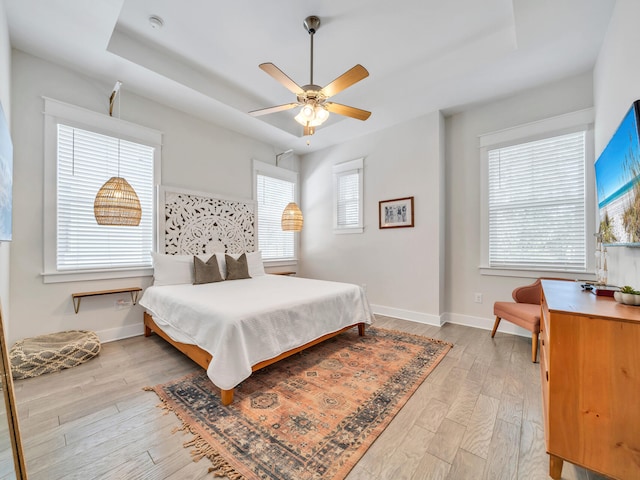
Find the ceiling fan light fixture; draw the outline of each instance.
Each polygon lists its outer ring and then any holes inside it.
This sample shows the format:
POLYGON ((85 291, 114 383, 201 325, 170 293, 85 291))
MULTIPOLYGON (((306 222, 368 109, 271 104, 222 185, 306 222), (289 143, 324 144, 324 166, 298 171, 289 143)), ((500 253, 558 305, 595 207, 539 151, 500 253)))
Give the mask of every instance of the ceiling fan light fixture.
POLYGON ((297 122, 304 126, 305 125, 313 121, 315 117, 315 110, 312 104, 307 103, 303 105, 298 114, 295 118, 297 122))
POLYGON ((325 122, 329 117, 329 113, 327 109, 323 106, 318 104, 315 108, 315 119, 319 122, 318 125, 319 125, 325 122))
POLYGON ((297 122, 303 126, 310 127, 315 127, 320 125, 326 121, 329 116, 329 112, 324 106, 315 104, 308 103, 303 105, 298 114, 294 117, 297 122))

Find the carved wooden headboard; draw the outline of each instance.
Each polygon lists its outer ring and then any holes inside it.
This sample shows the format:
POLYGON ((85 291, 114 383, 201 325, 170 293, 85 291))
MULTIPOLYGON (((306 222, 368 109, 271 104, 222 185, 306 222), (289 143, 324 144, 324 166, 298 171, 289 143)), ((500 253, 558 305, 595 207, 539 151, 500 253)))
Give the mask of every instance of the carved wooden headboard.
POLYGON ((205 193, 160 186, 158 190, 157 251, 168 254, 194 254, 221 252, 232 253, 252 252, 256 250, 256 202, 251 200, 236 199, 205 193))

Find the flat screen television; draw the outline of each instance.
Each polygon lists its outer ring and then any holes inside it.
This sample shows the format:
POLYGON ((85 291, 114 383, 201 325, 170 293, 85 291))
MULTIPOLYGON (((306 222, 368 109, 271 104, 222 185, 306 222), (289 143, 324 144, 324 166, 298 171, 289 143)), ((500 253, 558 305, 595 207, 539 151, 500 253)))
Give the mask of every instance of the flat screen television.
POLYGON ((603 244, 613 246, 629 246, 640 247, 640 141, 639 137, 640 99, 633 103, 607 145, 595 163, 595 173, 599 215, 599 232, 603 244))

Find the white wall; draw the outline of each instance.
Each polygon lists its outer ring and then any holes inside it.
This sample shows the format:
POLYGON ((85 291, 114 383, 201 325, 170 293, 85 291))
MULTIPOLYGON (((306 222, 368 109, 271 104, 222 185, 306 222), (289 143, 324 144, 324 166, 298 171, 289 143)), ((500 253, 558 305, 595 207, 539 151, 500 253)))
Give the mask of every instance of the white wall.
MULTIPOLYGON (((640 45, 640 30, 637 23, 640 18, 640 3, 636 0, 617 0, 607 33, 594 70, 594 103, 596 116, 595 141, 596 158, 601 153, 633 101, 640 99, 640 62, 638 62, 638 45, 640 45)), ((640 248, 614 247, 608 249, 609 259, 609 282, 616 285, 633 285, 636 289, 640 288, 640 248)))
POLYGON ((375 311, 428 323, 440 324, 440 316, 443 311, 442 279, 444 275, 443 187, 444 183, 443 120, 439 112, 435 112, 397 126, 328 149, 303 156, 300 166, 303 187, 301 206, 305 220, 302 236, 302 258, 299 275, 309 277, 362 284, 366 284, 368 297, 375 311), (332 165, 364 156, 364 234, 333 234, 333 198, 332 165), (379 230, 378 225, 378 201, 414 196, 415 227, 379 230))
MULTIPOLYGON (((592 106, 592 78, 590 73, 534 89, 453 115, 446 119, 446 260, 445 303, 448 321, 486 328, 493 327, 493 302, 501 300, 511 300, 511 292, 516 286, 529 283, 532 279, 481 275, 478 268, 481 263, 481 239, 480 206, 481 199, 479 135, 590 107, 592 106), (481 304, 474 302, 474 293, 480 293, 484 296, 481 304)), ((526 332, 503 321, 500 330, 522 333, 526 332)))
MULTIPOLYGON (((18 339, 51 332, 73 329, 96 330, 104 341, 142 333, 142 310, 140 306, 117 310, 114 303, 120 298, 128 300, 128 294, 87 298, 83 300, 78 315, 74 312, 70 293, 133 286, 147 287, 151 277, 99 281, 44 284, 41 275, 43 268, 43 95, 98 112, 108 113, 108 99, 116 78, 93 79, 14 49, 12 69, 12 85, 14 148, 14 239, 11 251, 11 294, 10 344, 18 339)), ((163 132, 162 171, 162 184, 242 198, 252 198, 252 158, 275 164, 275 149, 270 146, 127 92, 125 78, 121 92, 121 118, 163 132)))
MULTIPOLYGON (((11 61, 11 49, 4 1, 0 1, 0 100, 8 122, 11 126, 11 101, 10 97, 11 61)), ((6 336, 9 337, 10 299, 10 244, 5 242, 0 242, 0 306, 2 309, 6 336)))

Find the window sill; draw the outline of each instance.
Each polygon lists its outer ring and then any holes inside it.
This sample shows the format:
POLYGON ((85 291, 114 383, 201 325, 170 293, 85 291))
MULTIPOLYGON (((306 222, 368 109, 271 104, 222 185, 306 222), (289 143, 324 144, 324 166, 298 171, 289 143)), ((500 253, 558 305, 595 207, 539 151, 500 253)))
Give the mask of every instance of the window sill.
POLYGON ((334 234, 362 234, 364 230, 362 227, 358 227, 360 228, 351 228, 335 229, 333 230, 334 234))
POLYGON ((575 280, 597 280, 595 273, 589 272, 570 272, 566 271, 538 270, 503 269, 493 268, 485 266, 481 266, 479 269, 481 275, 511 277, 538 278, 563 278, 575 280))
POLYGON ((263 265, 264 263, 265 268, 274 267, 293 266, 297 266, 298 262, 297 259, 283 259, 279 260, 263 260, 263 265))
POLYGON ((100 280, 122 278, 153 276, 153 268, 147 268, 122 269, 114 270, 94 270, 80 271, 58 272, 46 272, 41 274, 43 278, 43 284, 56 283, 71 282, 93 280, 100 280))

